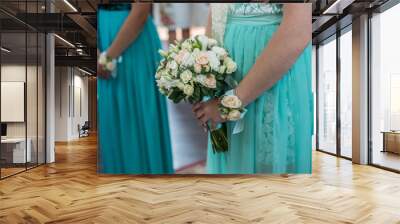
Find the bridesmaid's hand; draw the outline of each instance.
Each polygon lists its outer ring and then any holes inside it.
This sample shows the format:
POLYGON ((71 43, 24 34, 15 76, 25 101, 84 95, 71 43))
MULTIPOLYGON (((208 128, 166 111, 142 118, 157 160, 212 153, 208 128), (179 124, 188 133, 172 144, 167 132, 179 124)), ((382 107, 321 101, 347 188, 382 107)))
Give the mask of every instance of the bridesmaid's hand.
POLYGON ((206 124, 209 120, 211 123, 211 128, 215 128, 217 124, 226 121, 220 116, 219 105, 219 99, 213 99, 206 102, 202 102, 194 104, 192 108, 192 110, 199 121, 199 124, 205 128, 208 126, 206 124))
POLYGON ((111 75, 112 74, 108 71, 104 70, 102 66, 101 67, 99 63, 97 63, 97 73, 98 77, 104 79, 108 79, 111 75))

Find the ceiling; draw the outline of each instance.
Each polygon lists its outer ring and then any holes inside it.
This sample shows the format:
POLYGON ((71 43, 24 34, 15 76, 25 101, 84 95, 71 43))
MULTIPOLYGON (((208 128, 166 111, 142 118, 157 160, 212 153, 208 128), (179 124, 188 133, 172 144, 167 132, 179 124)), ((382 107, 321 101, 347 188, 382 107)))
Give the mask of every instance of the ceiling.
MULTIPOLYGON (((10 58, 23 58, 27 52, 29 57, 44 46, 36 43, 36 34, 27 34, 27 41, 25 38, 25 31, 34 33, 49 32, 55 32, 60 38, 55 38, 56 50, 56 63, 59 65, 70 65, 77 62, 76 66, 82 66, 94 71, 95 69, 97 53, 96 48, 97 19, 96 14, 97 5, 102 3, 115 2, 122 2, 120 0, 30 0, 0 0, 0 27, 2 31, 2 45, 13 50, 8 56, 10 58), (25 50, 26 41, 28 48, 25 50)), ((317 42, 334 32, 337 26, 339 20, 344 21, 339 24, 346 26, 346 18, 351 24, 351 18, 367 10, 378 7, 389 0, 310 0, 305 2, 312 3, 313 7, 313 41, 317 42)))
POLYGON ((76 65, 94 73, 96 65, 96 9, 101 0, 46 0, 0 0, 0 28, 2 32, 1 39, 3 46, 12 51, 7 53, 2 51, 2 60, 11 63, 25 63, 26 59, 30 60, 37 57, 42 51, 44 47, 44 36, 39 34, 46 32, 52 32, 56 33, 55 43, 56 65, 71 65, 70 61, 75 61, 76 65))

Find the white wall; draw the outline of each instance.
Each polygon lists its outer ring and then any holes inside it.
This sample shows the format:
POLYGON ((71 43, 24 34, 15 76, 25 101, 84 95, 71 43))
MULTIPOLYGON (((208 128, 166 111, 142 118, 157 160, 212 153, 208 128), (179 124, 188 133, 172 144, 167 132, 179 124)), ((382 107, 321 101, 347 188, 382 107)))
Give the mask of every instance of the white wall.
POLYGON ((81 72, 78 69, 69 67, 56 67, 55 100, 55 141, 67 141, 79 138, 78 125, 83 125, 88 119, 88 78, 81 72))
MULTIPOLYGON (((22 108, 22 114, 26 112, 27 120, 22 122, 6 122, 7 126, 7 137, 12 138, 23 138, 27 136, 31 143, 30 147, 32 151, 32 161, 36 162, 36 158, 38 158, 40 163, 44 162, 45 139, 44 138, 45 132, 44 128, 45 124, 44 115, 44 98, 45 100, 44 91, 44 75, 42 72, 42 66, 32 66, 28 65, 26 68, 25 64, 3 64, 1 67, 1 81, 22 82, 26 83, 26 104, 22 108), (39 153, 38 157, 36 153, 39 153)), ((10 110, 10 108, 1 108, 1 110, 10 110)), ((3 95, 2 97, 8 97, 3 95)))
MULTIPOLYGON (((33 80, 31 76, 32 75, 36 76, 36 67, 32 66, 28 66, 15 64, 1 65, 1 81, 6 81, 4 82, 11 81, 26 82, 25 78, 26 74, 26 68, 27 70, 29 86, 33 85, 36 86, 36 80, 33 80)), ((27 88, 27 103, 30 107, 27 114, 28 118, 28 129, 31 127, 36 130, 36 120, 37 118, 36 113, 31 113, 32 111, 36 111, 37 101, 36 96, 36 88, 27 88)), ((7 122, 7 133, 8 137, 25 137, 25 122, 7 122)), ((7 108, 1 108, 1 110, 7 110, 7 108)), ((28 137, 31 132, 28 130, 28 137)))

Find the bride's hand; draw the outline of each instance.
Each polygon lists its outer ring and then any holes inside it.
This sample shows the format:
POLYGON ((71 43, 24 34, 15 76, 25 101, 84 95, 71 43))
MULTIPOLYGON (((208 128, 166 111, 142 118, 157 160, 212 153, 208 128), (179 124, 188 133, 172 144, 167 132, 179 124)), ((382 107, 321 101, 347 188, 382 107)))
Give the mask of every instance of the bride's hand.
POLYGON ((211 123, 212 128, 213 128, 219 123, 224 122, 224 121, 220 115, 219 106, 219 99, 213 99, 206 102, 202 102, 194 104, 192 108, 193 111, 201 126, 206 127, 206 124, 209 120, 211 123))

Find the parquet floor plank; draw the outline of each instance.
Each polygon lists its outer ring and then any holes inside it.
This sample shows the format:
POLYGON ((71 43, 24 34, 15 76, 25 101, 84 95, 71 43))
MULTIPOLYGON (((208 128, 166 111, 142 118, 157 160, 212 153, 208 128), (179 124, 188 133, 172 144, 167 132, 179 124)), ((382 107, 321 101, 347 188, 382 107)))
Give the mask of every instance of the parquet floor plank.
POLYGON ((100 175, 96 173, 96 137, 88 137, 75 142, 56 144, 56 163, 46 165, 0 181, 0 224, 29 223, 160 223, 200 223, 356 223, 400 223, 400 175, 372 167, 352 164, 351 162, 318 152, 313 152, 313 175, 243 175, 211 176, 207 175, 139 176, 100 175))

